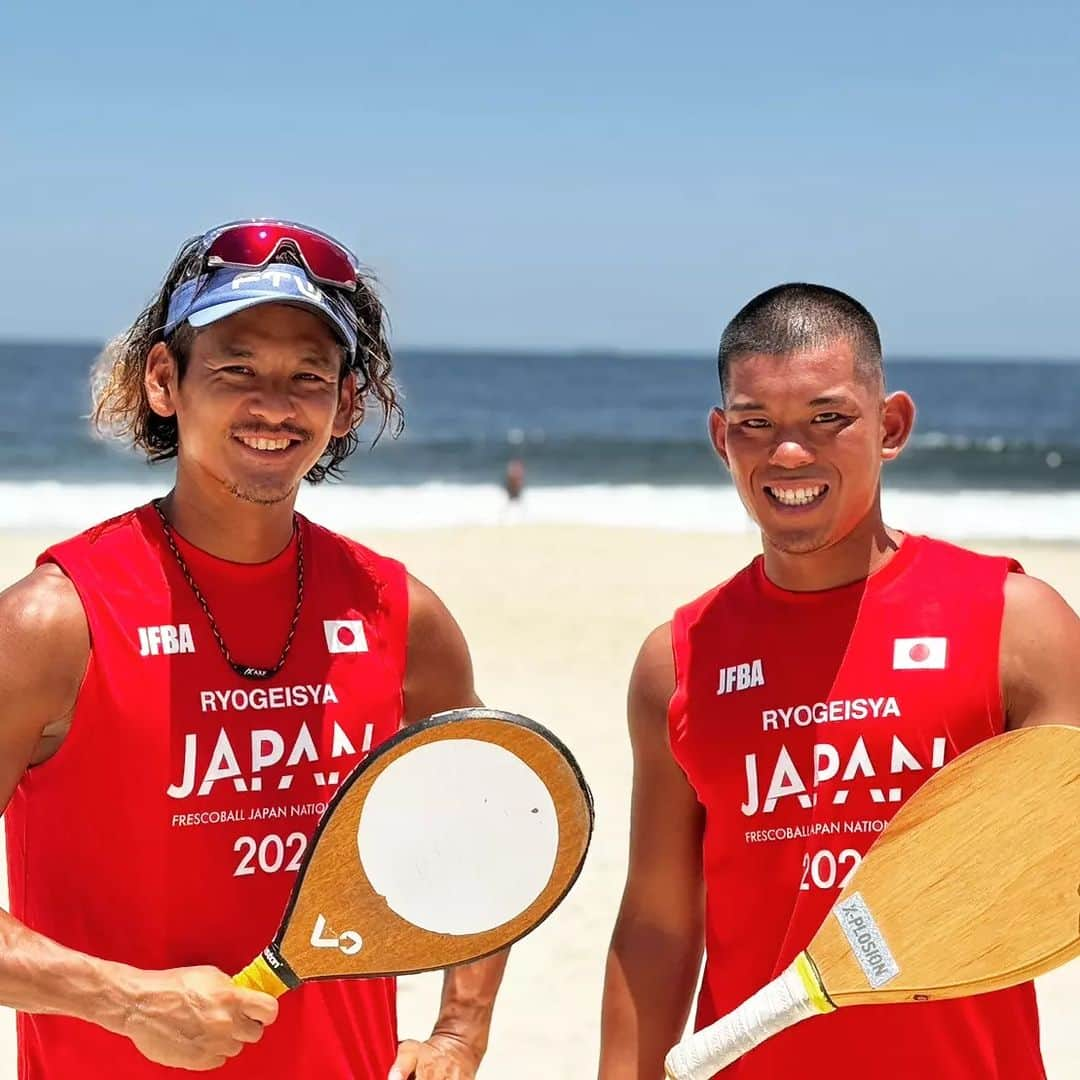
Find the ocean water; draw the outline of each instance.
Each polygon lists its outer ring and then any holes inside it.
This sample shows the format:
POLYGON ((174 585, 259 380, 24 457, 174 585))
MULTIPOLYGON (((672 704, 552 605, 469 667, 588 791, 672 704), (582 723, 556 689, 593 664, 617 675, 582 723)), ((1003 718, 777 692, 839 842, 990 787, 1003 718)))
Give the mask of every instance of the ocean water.
MULTIPOLYGON (((396 361, 407 421, 403 436, 364 446, 348 462, 346 481, 303 491, 300 507, 336 528, 415 527, 508 521, 571 522, 732 531, 751 527, 707 439, 706 415, 717 396, 713 357, 689 356, 400 350, 396 361), (526 498, 509 512, 500 485, 506 461, 513 456, 525 462, 526 498)), ((909 390, 919 406, 915 437, 901 459, 887 469, 885 503, 890 519, 909 529, 957 536, 1080 539, 1080 363, 1015 360, 941 360, 924 358, 892 360, 886 367, 889 387, 909 390)), ((0 372, 7 392, 0 413, 0 528, 79 528, 169 488, 170 464, 149 466, 134 453, 94 436, 85 418, 89 410, 88 373, 95 346, 0 343, 0 372)))

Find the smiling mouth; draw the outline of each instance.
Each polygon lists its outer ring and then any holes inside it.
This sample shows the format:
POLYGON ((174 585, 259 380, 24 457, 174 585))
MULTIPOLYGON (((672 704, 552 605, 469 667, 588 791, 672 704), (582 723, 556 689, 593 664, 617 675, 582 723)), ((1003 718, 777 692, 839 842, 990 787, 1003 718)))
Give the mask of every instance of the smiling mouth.
POLYGON ((765 485, 764 490, 772 502, 779 506, 790 509, 805 508, 816 504, 823 500, 829 489, 828 484, 807 484, 800 486, 788 486, 782 487, 765 485))
POLYGON ((237 435, 233 437, 243 445, 253 450, 271 453, 278 453, 286 451, 295 445, 299 445, 299 440, 286 437, 278 437, 274 438, 261 436, 237 435))

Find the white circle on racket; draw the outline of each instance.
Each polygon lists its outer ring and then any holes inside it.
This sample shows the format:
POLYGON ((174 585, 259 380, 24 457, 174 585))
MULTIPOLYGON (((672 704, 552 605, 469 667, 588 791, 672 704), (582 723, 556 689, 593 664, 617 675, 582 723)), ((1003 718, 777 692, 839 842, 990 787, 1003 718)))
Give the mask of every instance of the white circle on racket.
POLYGON ((375 780, 364 804, 357 827, 357 847, 365 875, 394 912, 413 925, 432 932, 456 935, 481 933, 507 923, 526 910, 549 885, 559 848, 558 815, 548 787, 524 761, 499 745, 474 739, 432 742, 394 760, 375 780))

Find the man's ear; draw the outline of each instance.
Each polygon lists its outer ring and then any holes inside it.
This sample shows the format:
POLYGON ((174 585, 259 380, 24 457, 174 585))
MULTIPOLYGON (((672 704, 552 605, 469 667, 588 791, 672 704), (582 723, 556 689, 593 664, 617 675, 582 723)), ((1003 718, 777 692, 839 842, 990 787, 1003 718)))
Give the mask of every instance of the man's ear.
POLYGON ((179 366, 173 353, 164 342, 159 342, 152 347, 148 355, 144 377, 144 385, 149 405, 153 412, 162 417, 170 417, 176 414, 175 396, 179 380, 179 366))
POLYGON ((730 471, 730 465, 726 445, 726 432, 727 426, 726 415, 721 407, 717 406, 710 411, 708 424, 711 440, 716 451, 726 466, 730 471))
POLYGON ((357 394, 357 381, 356 374, 350 371, 342 378, 339 393, 338 407, 335 416, 332 429, 333 436, 339 438, 343 437, 362 421, 364 413, 364 404, 357 394))
POLYGON ((882 411, 882 461, 892 461, 901 453, 909 438, 914 426, 916 411, 914 401, 906 392, 898 391, 886 396, 882 411))

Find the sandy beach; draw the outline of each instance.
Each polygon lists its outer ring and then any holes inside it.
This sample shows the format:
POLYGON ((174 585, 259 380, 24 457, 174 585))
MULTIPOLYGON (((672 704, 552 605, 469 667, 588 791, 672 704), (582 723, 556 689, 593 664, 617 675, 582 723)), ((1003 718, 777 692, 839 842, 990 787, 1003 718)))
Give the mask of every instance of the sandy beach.
MULTIPOLYGON (((631 763, 623 718, 626 679, 641 638, 679 605, 731 574, 757 552, 757 537, 693 534, 627 529, 512 525, 507 527, 380 533, 359 537, 368 545, 404 560, 414 573, 438 591, 461 623, 472 648, 480 694, 489 704, 531 716, 557 731, 574 751, 592 787, 597 803, 596 833, 585 871, 570 897, 549 921, 514 949, 496 1012, 490 1050, 480 1075, 491 1080, 547 1080, 594 1076, 604 957, 624 878, 631 763)), ((1075 962, 1039 984, 1045 1057, 1050 1080, 1069 1080, 1080 1074, 1080 1033, 1076 1021, 1080 989, 1080 962, 1075 962)), ((1017 543, 978 547, 1017 555, 1029 572, 1052 582, 1074 607, 1080 607, 1080 547, 1017 543)), ((402 980, 401 1034, 424 1037, 434 1016, 440 977, 426 976, 402 980)), ((34 555, 54 536, 0 535, 0 586, 27 572, 34 555)), ((0 1080, 16 1076, 12 1013, 0 1009, 0 1080)))

